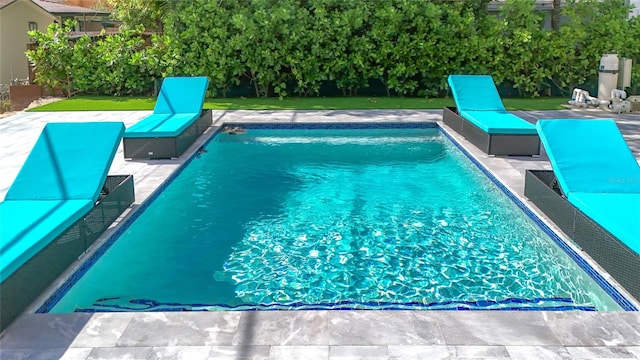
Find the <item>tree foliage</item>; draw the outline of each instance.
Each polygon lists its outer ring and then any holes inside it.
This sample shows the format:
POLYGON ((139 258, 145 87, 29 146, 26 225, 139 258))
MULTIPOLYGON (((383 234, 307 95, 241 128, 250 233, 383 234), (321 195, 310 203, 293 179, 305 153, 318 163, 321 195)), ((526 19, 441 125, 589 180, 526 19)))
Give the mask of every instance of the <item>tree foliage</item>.
POLYGON ((164 38, 157 36, 152 38, 150 46, 144 46, 145 41, 140 35, 142 28, 128 30, 124 29, 118 34, 102 35, 92 39, 86 35, 72 40, 68 37, 69 31, 75 24, 71 21, 61 27, 57 24, 51 24, 45 32, 32 31, 29 33, 36 41, 38 45, 35 49, 26 52, 27 57, 35 67, 36 73, 35 81, 51 90, 60 88, 68 97, 78 92, 94 94, 131 95, 150 94, 153 90, 155 80, 166 76, 167 62, 164 55, 166 49, 164 38))
POLYGON ((106 8, 111 9, 111 14, 115 19, 120 21, 125 29, 132 29, 141 26, 148 30, 156 30, 162 33, 163 25, 162 23, 164 15, 173 11, 177 1, 175 0, 101 0, 106 8))
MULTIPOLYGON (((95 39, 81 38, 71 43, 65 36, 67 29, 53 26, 44 33, 33 32, 40 47, 29 55, 38 68, 38 79, 45 85, 65 88, 68 94, 78 91, 105 94, 147 94, 157 79, 174 75, 205 75, 210 78, 210 95, 303 96, 341 93, 347 95, 370 92, 412 96, 437 96, 447 93, 447 75, 457 73, 488 73, 513 94, 536 96, 559 90, 568 94, 574 87, 595 82, 600 55, 616 49, 620 56, 632 58, 637 65, 640 60, 640 48, 635 43, 640 36, 639 18, 628 20, 624 0, 571 0, 563 9, 564 22, 555 30, 546 28, 544 14, 536 11, 531 0, 506 0, 498 15, 486 14, 487 0, 446 1, 382 0, 198 0, 182 1, 160 0, 107 0, 115 7, 113 13, 127 24, 120 34, 105 35, 95 39), (160 20, 164 32, 145 44, 140 35, 145 26, 153 26, 160 20)), ((633 82, 640 81, 640 66, 635 66, 633 82)))
POLYGON ((73 79, 75 64, 74 58, 75 46, 71 44, 67 35, 76 24, 74 21, 67 21, 63 26, 53 22, 44 32, 35 30, 28 33, 31 38, 33 38, 38 45, 34 50, 28 50, 26 53, 28 58, 33 65, 36 73, 35 82, 53 92, 54 89, 60 89, 69 97, 73 94, 76 87, 73 83, 73 79))

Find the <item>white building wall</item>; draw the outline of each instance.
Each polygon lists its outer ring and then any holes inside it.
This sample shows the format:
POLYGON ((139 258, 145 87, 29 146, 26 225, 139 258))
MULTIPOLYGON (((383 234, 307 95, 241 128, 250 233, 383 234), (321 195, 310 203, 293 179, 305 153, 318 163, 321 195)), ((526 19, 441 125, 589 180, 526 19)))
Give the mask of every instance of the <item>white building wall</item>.
POLYGON ((40 31, 45 31, 49 24, 53 22, 55 18, 28 0, 19 0, 0 9, 0 84, 8 84, 13 79, 24 79, 28 78, 28 60, 25 54, 30 39, 27 33, 29 29, 29 22, 35 22, 40 31))
POLYGON ((630 5, 634 6, 634 10, 633 8, 630 14, 630 17, 640 16, 640 0, 630 0, 630 5))

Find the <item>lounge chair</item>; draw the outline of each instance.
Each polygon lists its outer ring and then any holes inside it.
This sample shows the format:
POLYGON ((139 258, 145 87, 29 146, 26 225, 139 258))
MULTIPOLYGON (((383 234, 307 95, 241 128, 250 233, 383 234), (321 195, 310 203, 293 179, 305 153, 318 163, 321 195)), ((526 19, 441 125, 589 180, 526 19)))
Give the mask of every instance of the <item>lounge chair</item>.
POLYGON ((185 152, 204 131, 212 125, 212 116, 210 110, 202 110, 208 85, 208 77, 169 77, 164 79, 152 114, 127 129, 124 135, 124 157, 135 159, 156 159, 177 158, 185 152))
POLYGON ((457 107, 444 107, 443 112, 443 122, 488 155, 517 155, 530 156, 539 154, 540 141, 534 125, 515 115, 508 113, 504 107, 492 77, 488 75, 449 75, 448 80, 457 107))
POLYGON ((640 300, 640 167, 613 120, 589 120, 560 119, 556 120, 540 120, 536 125, 554 171, 541 171, 527 170, 525 177, 525 195, 565 233, 607 271, 636 298, 640 300))
POLYGON ((124 124, 119 122, 91 122, 86 123, 50 123, 46 125, 0 206, 0 330, 5 328, 87 249, 134 201, 133 176, 106 176, 125 129, 124 124))

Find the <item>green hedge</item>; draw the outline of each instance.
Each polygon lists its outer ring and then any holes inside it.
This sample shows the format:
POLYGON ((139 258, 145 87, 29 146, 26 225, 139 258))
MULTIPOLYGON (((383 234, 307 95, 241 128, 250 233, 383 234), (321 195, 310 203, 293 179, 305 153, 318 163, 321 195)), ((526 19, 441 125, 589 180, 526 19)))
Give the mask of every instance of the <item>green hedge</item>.
POLYGON ((46 85, 63 86, 69 94, 77 92, 113 95, 134 95, 152 93, 156 79, 174 75, 207 75, 210 79, 210 95, 278 96, 349 95, 368 93, 430 97, 447 94, 446 76, 453 73, 489 73, 507 92, 523 96, 549 95, 553 92, 568 95, 574 87, 595 83, 599 60, 602 54, 616 49, 620 56, 632 58, 635 64, 632 83, 640 81, 640 49, 634 41, 640 37, 640 19, 626 20, 628 9, 622 0, 599 1, 591 0, 571 1, 562 9, 566 20, 558 31, 544 29, 543 14, 535 11, 531 0, 507 0, 497 16, 485 14, 486 1, 344 0, 246 0, 234 1, 192 0, 178 2, 163 17, 164 35, 153 37, 149 46, 143 46, 140 28, 102 37, 97 41, 81 38, 67 46, 64 29, 54 26, 45 33, 31 32, 41 46, 27 54, 38 70, 38 81, 46 85))

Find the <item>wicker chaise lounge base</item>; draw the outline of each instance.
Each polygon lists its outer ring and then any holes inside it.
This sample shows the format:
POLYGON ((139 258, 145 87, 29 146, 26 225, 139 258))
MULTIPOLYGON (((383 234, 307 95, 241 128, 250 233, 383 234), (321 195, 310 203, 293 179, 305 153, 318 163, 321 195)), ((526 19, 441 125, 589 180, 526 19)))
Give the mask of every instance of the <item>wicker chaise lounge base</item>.
POLYGON ((167 159, 180 157, 195 141, 204 131, 212 125, 212 114, 211 110, 203 110, 199 119, 192 124, 183 132, 175 137, 138 137, 134 138, 128 137, 123 137, 124 155, 125 158, 136 159, 167 159))
POLYGON ((530 200, 543 212, 569 237, 598 263, 636 299, 640 299, 640 255, 629 248, 609 232, 600 226, 566 200, 561 194, 554 172, 542 170, 527 170, 525 177, 525 184, 524 195, 530 200))
POLYGON ((484 131, 459 115, 455 107, 445 107, 443 110, 443 122, 474 145, 484 152, 489 155, 498 155, 527 156, 539 155, 540 147, 540 140, 537 135, 519 134, 491 134, 484 131))
POLYGON ((90 247, 95 241, 134 201, 134 185, 132 175, 125 176, 108 176, 105 183, 106 195, 101 195, 93 208, 83 217, 68 228, 54 240, 14 272, 0 284, 0 331, 4 329, 49 287, 53 282, 60 275, 90 247))

